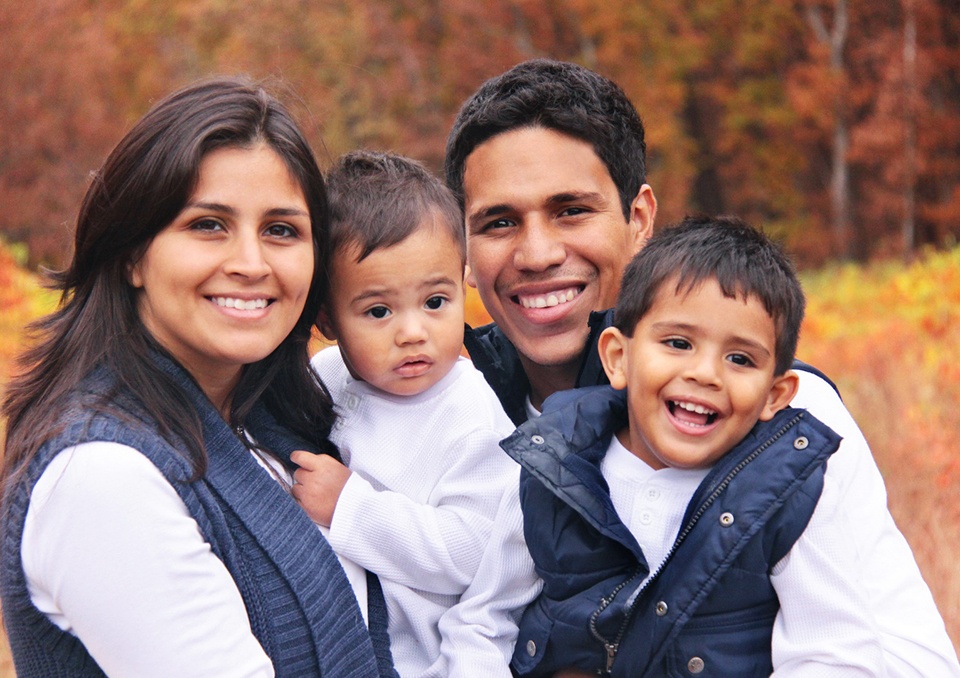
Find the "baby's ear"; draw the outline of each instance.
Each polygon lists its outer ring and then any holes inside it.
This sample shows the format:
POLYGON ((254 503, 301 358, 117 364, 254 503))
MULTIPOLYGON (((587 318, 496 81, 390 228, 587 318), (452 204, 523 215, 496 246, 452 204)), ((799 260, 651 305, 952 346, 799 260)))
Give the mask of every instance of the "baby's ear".
POLYGON ((627 387, 626 369, 628 337, 615 327, 608 327, 601 334, 598 340, 598 352, 605 372, 612 386, 616 389, 621 390, 627 387))
POLYGON ((325 306, 323 306, 317 316, 315 323, 317 327, 320 331, 329 341, 337 341, 337 336, 329 315, 325 306))
POLYGON ((787 407, 797 393, 799 385, 799 376, 792 370, 788 370, 783 375, 775 376, 765 405, 759 417, 760 421, 768 421, 779 411, 787 407))

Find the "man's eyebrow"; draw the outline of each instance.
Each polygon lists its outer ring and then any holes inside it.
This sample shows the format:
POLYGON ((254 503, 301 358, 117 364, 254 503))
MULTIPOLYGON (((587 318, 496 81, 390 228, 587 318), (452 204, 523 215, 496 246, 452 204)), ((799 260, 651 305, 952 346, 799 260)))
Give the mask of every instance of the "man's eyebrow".
POLYGON ((585 202, 594 203, 600 201, 606 201, 606 196, 599 192, 591 191, 574 192, 564 192, 552 195, 547 199, 547 204, 552 205, 556 205, 565 204, 573 202, 585 202))
POLYGON ((469 215, 468 220, 471 224, 476 222, 485 220, 492 217, 503 215, 512 211, 513 207, 507 203, 500 203, 485 207, 476 211, 469 215))

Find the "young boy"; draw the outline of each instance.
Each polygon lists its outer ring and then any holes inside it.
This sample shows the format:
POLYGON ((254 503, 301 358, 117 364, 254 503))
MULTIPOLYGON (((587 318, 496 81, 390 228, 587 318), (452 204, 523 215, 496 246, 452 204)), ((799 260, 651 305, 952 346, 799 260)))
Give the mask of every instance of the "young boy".
POLYGON ((692 218, 653 236, 625 271, 613 325, 600 338, 600 356, 611 385, 558 393, 546 401, 543 416, 529 421, 501 444, 523 467, 521 489, 525 536, 544 589, 522 618, 512 666, 522 675, 606 675, 630 677, 676 675, 780 676, 806 670, 812 675, 886 675, 876 625, 865 602, 869 593, 851 574, 854 555, 845 536, 858 527, 844 522, 834 487, 824 481, 824 470, 840 438, 805 411, 786 407, 797 390, 798 377, 791 369, 805 302, 788 258, 760 233, 732 218, 692 218))
MULTIPOLYGON (((379 576, 387 603, 392 654, 400 676, 448 676, 450 670, 441 650, 440 617, 454 605, 475 576, 501 498, 507 490, 516 491, 519 468, 497 445, 514 428, 489 386, 470 361, 460 356, 464 329, 465 236, 457 203, 444 185, 417 162, 394 155, 355 151, 341 158, 328 177, 332 221, 327 265, 331 289, 317 325, 339 345, 320 351, 312 362, 337 406, 339 418, 331 437, 341 451, 346 467, 329 457, 298 452, 291 458, 302 467, 295 474, 294 494, 314 521, 330 527, 328 540, 337 552, 379 576)), ((477 633, 473 646, 463 642, 463 629, 457 629, 458 656, 480 663, 488 649, 503 666, 503 655, 477 633)), ((519 548, 513 558, 525 558, 519 548)))

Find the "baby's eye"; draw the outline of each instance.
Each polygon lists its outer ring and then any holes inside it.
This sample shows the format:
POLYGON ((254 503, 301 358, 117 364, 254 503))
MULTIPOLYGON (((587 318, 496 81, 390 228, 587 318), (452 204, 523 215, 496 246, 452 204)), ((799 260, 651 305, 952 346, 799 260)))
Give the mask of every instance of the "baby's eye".
POLYGON ((680 338, 668 338, 663 343, 669 347, 678 350, 687 350, 691 348, 691 344, 687 340, 680 338))
POLYGON ((447 301, 446 297, 438 296, 433 296, 428 299, 425 303, 426 308, 430 310, 437 310, 441 308, 447 301))
POLYGON ((366 314, 376 319, 382 319, 388 316, 390 312, 388 308, 384 306, 376 306, 367 310, 366 314))
POLYGON ((726 358, 731 362, 739 366, 749 367, 754 365, 753 360, 748 356, 744 354, 731 354, 726 358))

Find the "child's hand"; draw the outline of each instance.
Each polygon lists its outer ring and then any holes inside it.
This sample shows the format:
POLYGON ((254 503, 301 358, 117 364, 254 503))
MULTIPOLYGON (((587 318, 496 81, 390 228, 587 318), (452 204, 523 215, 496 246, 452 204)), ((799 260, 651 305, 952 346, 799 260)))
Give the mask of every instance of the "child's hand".
POLYGON ((305 451, 298 450, 291 453, 291 460, 300 467, 294 474, 294 484, 291 490, 293 496, 301 505, 313 521, 329 528, 340 495, 351 474, 350 470, 331 456, 323 454, 316 455, 305 451))

